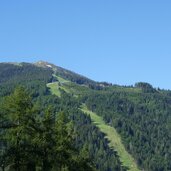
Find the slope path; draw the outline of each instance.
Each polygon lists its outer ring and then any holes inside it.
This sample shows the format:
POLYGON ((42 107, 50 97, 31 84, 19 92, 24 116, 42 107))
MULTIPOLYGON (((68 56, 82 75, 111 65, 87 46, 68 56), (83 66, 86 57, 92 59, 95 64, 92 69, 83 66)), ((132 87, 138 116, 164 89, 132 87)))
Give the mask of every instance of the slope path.
POLYGON ((138 168, 136 163, 132 156, 127 152, 123 144, 122 143, 120 136, 114 128, 106 124, 102 118, 95 113, 89 110, 88 110, 87 106, 83 104, 81 107, 81 109, 83 112, 91 117, 91 119, 94 123, 100 130, 102 132, 106 135, 106 137, 109 141, 109 146, 115 150, 116 150, 119 156, 123 166, 127 167, 129 171, 141 171, 138 168))

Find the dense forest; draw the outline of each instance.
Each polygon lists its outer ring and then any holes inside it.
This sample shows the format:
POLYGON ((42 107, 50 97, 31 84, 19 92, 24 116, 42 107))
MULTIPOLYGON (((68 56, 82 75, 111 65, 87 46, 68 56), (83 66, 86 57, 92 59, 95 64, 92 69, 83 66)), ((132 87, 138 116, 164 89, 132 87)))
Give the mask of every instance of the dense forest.
POLYGON ((19 65, 9 64, 1 64, 0 71, 1 90, 0 103, 1 149, 0 166, 1 164, 2 169, 13 170, 11 169, 20 170, 77 170, 94 170, 94 169, 107 171, 118 170, 126 170, 122 166, 117 153, 108 147, 108 141, 103 137, 105 137, 91 122, 90 118, 82 113, 79 109, 80 104, 79 100, 64 92, 60 98, 51 94, 49 90, 46 86, 47 83, 53 81, 52 70, 47 68, 37 66, 30 64, 23 63, 19 65), (64 125, 71 125, 65 130, 60 130, 65 126, 60 126, 62 120, 64 125), (19 131, 21 130, 20 137, 16 137, 19 131), (19 118, 23 121, 18 126, 19 118), (44 154, 42 153, 43 149, 47 152, 44 154), (59 160, 59 155, 64 158, 59 160), (20 113, 16 112, 21 108, 20 113), (65 116, 65 120, 61 119, 65 116), (56 136, 59 134, 63 134, 60 136, 56 136), (62 145, 58 144, 59 141, 62 145), (22 103, 24 100, 25 104, 22 103))
POLYGON ((106 124, 115 128, 120 135, 123 143, 126 149, 134 158, 140 169, 151 171, 171 171, 171 91, 162 90, 153 88, 150 84, 141 82, 129 87, 108 84, 104 82, 98 83, 80 75, 45 62, 40 62, 35 64, 21 63, 1 63, 0 66, 0 161, 1 170, 9 171, 16 170, 31 170, 54 171, 71 170, 89 171, 93 170, 108 171, 125 171, 130 169, 124 167, 120 159, 116 150, 109 147, 109 143, 104 134, 94 125, 89 116, 84 114, 79 107, 84 103, 91 111, 95 112, 105 120, 106 124), (58 82, 59 77, 69 81, 65 84, 60 84, 60 97, 53 95, 51 89, 46 85, 49 83, 58 82))
POLYGON ((171 118, 171 97, 167 95, 165 91, 157 90, 150 85, 146 83, 140 83, 136 85, 133 91, 131 88, 126 90, 123 88, 119 90, 114 89, 109 91, 92 95, 87 96, 86 101, 87 106, 93 111, 94 111, 103 117, 107 123, 115 127, 122 137, 124 145, 129 152, 133 155, 137 162, 140 167, 146 170, 154 170, 156 171, 171 170, 171 118))

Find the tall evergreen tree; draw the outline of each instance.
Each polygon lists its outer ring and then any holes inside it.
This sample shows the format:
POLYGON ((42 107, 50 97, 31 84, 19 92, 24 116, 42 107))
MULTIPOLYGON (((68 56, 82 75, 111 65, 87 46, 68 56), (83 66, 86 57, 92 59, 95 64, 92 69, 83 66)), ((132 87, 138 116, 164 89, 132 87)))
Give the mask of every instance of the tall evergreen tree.
POLYGON ((9 96, 5 99, 5 103, 3 105, 4 116, 5 114, 7 119, 6 121, 3 125, 3 128, 5 128, 4 133, 4 137, 7 143, 7 153, 8 159, 17 171, 21 171, 21 166, 27 162, 28 162, 28 154, 29 148, 31 144, 31 135, 29 131, 31 126, 31 124, 34 120, 33 114, 32 111, 33 105, 31 99, 29 95, 23 87, 18 87, 11 96, 9 96))

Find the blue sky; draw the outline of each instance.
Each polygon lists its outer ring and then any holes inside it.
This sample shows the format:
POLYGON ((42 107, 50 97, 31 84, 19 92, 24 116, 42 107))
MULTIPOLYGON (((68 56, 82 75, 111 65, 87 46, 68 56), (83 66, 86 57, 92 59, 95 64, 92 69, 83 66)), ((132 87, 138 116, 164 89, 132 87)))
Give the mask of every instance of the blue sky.
POLYGON ((134 85, 135 82, 142 81, 151 83, 154 87, 158 87, 167 89, 171 89, 171 80, 170 78, 171 70, 171 1, 169 0, 119 0, 66 0, 28 0, 6 0, 0 2, 0 62, 13 61, 23 61, 32 62, 40 60, 45 60, 74 71, 98 81, 106 81, 122 85, 134 85))

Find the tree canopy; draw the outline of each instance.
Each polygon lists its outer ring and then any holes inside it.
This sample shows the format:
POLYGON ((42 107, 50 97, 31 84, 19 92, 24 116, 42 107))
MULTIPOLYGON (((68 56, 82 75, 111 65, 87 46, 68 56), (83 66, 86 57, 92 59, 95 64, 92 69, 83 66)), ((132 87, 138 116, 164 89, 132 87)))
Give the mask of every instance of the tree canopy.
POLYGON ((73 127, 68 117, 64 112, 59 112, 56 116, 53 112, 50 107, 49 107, 43 111, 33 105, 31 97, 23 87, 18 87, 13 94, 5 98, 3 105, 3 110, 6 118, 5 122, 1 127, 3 130, 3 139, 6 144, 6 149, 3 155, 1 163, 5 164, 5 165, 18 171, 29 170, 36 170, 36 167, 38 167, 43 171, 57 170, 61 171, 64 170, 73 170, 77 168, 80 170, 86 170, 87 167, 90 170, 94 170, 92 162, 84 158, 74 146, 74 136, 73 127))

